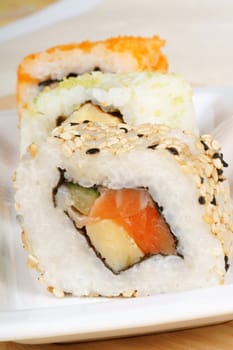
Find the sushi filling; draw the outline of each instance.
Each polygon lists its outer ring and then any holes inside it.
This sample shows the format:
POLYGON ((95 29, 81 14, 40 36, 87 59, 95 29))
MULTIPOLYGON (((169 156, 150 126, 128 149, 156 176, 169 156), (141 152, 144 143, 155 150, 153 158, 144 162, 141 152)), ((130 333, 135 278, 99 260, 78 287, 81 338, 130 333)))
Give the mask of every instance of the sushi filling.
POLYGON ((101 106, 96 105, 89 101, 80 106, 78 109, 74 110, 74 111, 69 117, 63 116, 58 116, 56 120, 56 126, 59 126, 64 123, 64 125, 68 123, 77 123, 90 122, 88 121, 95 122, 99 122, 107 124, 115 124, 124 123, 122 114, 119 110, 113 109, 104 110, 99 107, 101 106))
MULTIPOLYGON (((54 79, 50 78, 42 81, 38 83, 38 85, 41 89, 42 90, 46 87, 55 88, 58 84, 59 83, 64 79, 68 79, 72 77, 77 77, 82 74, 77 73, 73 73, 71 72, 62 79, 54 79)), ((94 70, 93 68, 92 72, 96 71, 100 71, 102 70, 98 67, 94 67, 94 70)), ((86 73, 88 73, 87 71, 86 73)), ((90 71, 89 73, 91 73, 90 71)))
POLYGON ((59 184, 53 192, 54 198, 54 205, 63 209, 63 210, 73 222, 78 231, 84 235, 89 245, 106 266, 114 273, 118 274, 134 265, 151 256, 157 254, 166 255, 176 255, 177 240, 171 231, 169 226, 166 222, 158 206, 154 201, 148 191, 148 190, 140 188, 134 189, 124 189, 115 190, 97 186, 90 188, 86 188, 68 181, 63 177, 63 181, 59 181, 59 184))

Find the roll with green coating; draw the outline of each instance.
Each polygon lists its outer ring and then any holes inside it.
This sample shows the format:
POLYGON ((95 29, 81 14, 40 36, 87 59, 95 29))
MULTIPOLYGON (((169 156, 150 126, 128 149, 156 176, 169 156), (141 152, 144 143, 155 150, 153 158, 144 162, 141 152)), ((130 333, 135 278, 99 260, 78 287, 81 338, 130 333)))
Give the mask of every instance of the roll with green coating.
POLYGON ((48 86, 44 91, 35 97, 33 101, 23 109, 21 122, 22 136, 21 152, 23 153, 31 143, 38 145, 45 140, 52 130, 63 123, 79 123, 85 121, 92 121, 101 123, 114 124, 125 123, 131 125, 137 125, 146 123, 155 124, 166 125, 170 127, 188 131, 194 134, 198 135, 198 128, 196 123, 192 101, 192 92, 190 87, 179 75, 147 72, 116 74, 98 72, 94 72, 90 74, 85 74, 76 78, 72 78, 66 79, 53 88, 48 86))

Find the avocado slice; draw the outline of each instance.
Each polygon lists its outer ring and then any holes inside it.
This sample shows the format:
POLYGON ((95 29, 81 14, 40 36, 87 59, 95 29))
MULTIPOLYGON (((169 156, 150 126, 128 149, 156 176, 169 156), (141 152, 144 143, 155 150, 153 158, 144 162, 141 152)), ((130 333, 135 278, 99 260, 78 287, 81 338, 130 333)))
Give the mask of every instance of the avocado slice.
POLYGON ((71 197, 73 201, 73 207, 78 210, 81 214, 88 215, 95 201, 100 195, 99 191, 95 188, 89 188, 83 187, 78 184, 70 183, 72 182, 68 182, 64 184, 68 189, 70 193, 71 197))

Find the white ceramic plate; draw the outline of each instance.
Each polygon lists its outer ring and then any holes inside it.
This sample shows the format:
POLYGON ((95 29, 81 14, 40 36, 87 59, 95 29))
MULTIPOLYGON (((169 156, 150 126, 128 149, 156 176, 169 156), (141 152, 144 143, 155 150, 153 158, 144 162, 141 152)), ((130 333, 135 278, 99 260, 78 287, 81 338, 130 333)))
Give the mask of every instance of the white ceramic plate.
MULTIPOLYGON (((26 255, 21 247, 20 232, 15 220, 15 213, 13 207, 13 196, 11 186, 11 175, 17 162, 18 137, 16 112, 12 111, 0 112, 0 341, 10 340, 26 343, 42 343, 85 340, 138 334, 183 328, 204 325, 233 319, 233 284, 173 294, 167 294, 144 298, 133 299, 77 298, 67 297, 63 299, 58 299, 47 293, 45 289, 37 280, 37 275, 26 268, 26 255)), ((196 90, 194 100, 200 126, 203 133, 210 132, 220 124, 229 119, 233 113, 233 89, 205 89, 196 90)))

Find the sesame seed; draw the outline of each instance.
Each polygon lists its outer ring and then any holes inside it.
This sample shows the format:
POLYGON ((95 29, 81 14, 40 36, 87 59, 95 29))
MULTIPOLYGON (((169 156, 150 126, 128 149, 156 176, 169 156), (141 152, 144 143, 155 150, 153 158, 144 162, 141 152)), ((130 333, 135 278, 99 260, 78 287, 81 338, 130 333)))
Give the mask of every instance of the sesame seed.
POLYGON ((222 163, 223 167, 228 167, 228 163, 224 161, 222 152, 220 155, 220 159, 222 163))
POLYGON ((216 204, 216 199, 214 195, 213 198, 210 203, 215 206, 216 206, 217 202, 216 204))
POLYGON ((207 202, 206 201, 204 196, 200 196, 198 199, 199 204, 203 205, 207 202))
POLYGON ((203 219, 207 224, 212 224, 212 222, 213 222, 211 217, 207 215, 205 215, 204 214, 203 219))
POLYGON ((169 131, 169 127, 165 125, 160 125, 160 126, 159 130, 163 132, 168 132, 169 131))
POLYGON ((34 159, 37 155, 38 153, 38 148, 36 144, 34 143, 30 144, 28 147, 28 151, 31 155, 34 159))
POLYGON ((87 154, 96 154, 100 152, 100 149, 98 148, 91 148, 87 150, 86 153, 87 154))
POLYGON ((212 177, 217 184, 218 179, 218 175, 216 169, 213 169, 212 174, 211 173, 212 177))
POLYGON ((223 170, 221 169, 217 169, 217 173, 219 177, 220 176, 223 174, 223 170))
POLYGON ((56 288, 53 288, 53 294, 58 298, 64 298, 65 295, 63 291, 56 288))
POLYGON ((212 172, 213 168, 213 166, 209 164, 206 164, 204 170, 205 173, 208 178, 209 178, 212 172))
POLYGON ((128 133, 128 129, 124 127, 120 127, 119 129, 124 130, 125 133, 128 133))
POLYGON ((126 298, 131 297, 133 297, 135 293, 135 290, 126 290, 122 292, 121 295, 126 298))
POLYGON ((174 147, 168 147, 166 148, 171 154, 175 155, 179 155, 179 154, 178 150, 174 147))
POLYGON ((202 144, 205 151, 207 151, 209 148, 207 144, 202 140, 200 140, 201 144, 202 144))
POLYGON ((217 158, 218 159, 215 159, 214 158, 213 163, 217 169, 221 169, 222 168, 222 164, 221 160, 217 158))
POLYGON ((30 254, 29 254, 27 262, 27 267, 31 269, 34 268, 36 268, 38 264, 38 260, 34 255, 30 254))
POLYGON ((60 126, 67 118, 66 116, 58 116, 56 119, 56 126, 60 126))
POLYGON ((215 152, 212 157, 214 159, 220 158, 220 154, 216 152, 215 152))
POLYGON ((47 289, 47 290, 49 293, 53 293, 53 287, 52 286, 48 286, 47 289))
POLYGON ((228 167, 229 166, 228 163, 226 163, 223 159, 222 161, 223 167, 228 167))
POLYGON ((80 124, 81 123, 75 122, 70 122, 69 125, 72 126, 76 126, 80 124))
POLYGON ((156 149, 159 144, 157 143, 155 144, 154 144, 147 146, 148 149, 152 149, 152 150, 156 149))
POLYGON ((181 167, 183 168, 182 169, 185 174, 192 174, 193 172, 190 166, 185 165, 181 167))
POLYGON ((119 143, 119 139, 116 137, 109 137, 107 141, 107 145, 110 146, 114 145, 118 143, 119 143))
POLYGON ((218 214, 216 210, 215 209, 212 213, 213 219, 216 224, 218 221, 218 214))
POLYGON ((229 267, 230 267, 229 260, 228 256, 226 254, 224 257, 225 266, 225 270, 228 271, 229 267))
POLYGON ((72 138, 72 134, 69 132, 65 132, 61 134, 61 137, 65 140, 70 140, 72 138))
POLYGON ((205 154, 201 154, 199 157, 199 161, 200 159, 203 163, 207 164, 212 162, 211 161, 209 157, 205 154))
POLYGON ((215 140, 212 141, 212 146, 214 150, 218 150, 217 151, 221 148, 219 143, 215 140))

